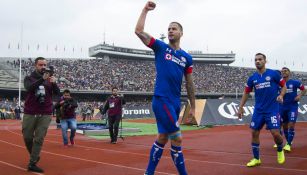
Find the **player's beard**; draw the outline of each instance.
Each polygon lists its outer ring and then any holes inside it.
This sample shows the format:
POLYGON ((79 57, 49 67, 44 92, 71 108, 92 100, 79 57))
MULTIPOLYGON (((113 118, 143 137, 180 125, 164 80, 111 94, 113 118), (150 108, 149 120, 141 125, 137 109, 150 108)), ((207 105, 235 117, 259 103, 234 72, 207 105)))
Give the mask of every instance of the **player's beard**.
POLYGON ((176 43, 177 40, 173 37, 171 38, 169 38, 169 43, 173 43, 172 44, 176 43))
POLYGON ((264 65, 260 64, 256 64, 256 68, 259 70, 263 69, 264 65))

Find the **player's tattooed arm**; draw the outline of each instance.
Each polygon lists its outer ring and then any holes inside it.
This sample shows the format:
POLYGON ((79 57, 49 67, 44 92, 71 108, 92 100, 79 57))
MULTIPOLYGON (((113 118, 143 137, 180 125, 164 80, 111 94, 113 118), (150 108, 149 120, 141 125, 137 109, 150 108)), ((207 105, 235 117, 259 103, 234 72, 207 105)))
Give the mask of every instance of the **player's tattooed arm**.
POLYGON ((191 104, 191 108, 194 109, 195 109, 195 89, 193 79, 193 77, 191 73, 190 74, 186 74, 185 76, 186 82, 187 95, 189 100, 191 104))
POLYGON ((147 33, 143 31, 142 32, 136 33, 136 34, 146 46, 148 46, 152 37, 152 36, 147 33))
POLYGON ((141 14, 137 22, 135 29, 135 34, 141 39, 144 44, 148 46, 152 37, 148 33, 144 32, 144 30, 145 22, 148 11, 153 10, 155 7, 156 6, 154 2, 148 1, 143 9, 141 14))

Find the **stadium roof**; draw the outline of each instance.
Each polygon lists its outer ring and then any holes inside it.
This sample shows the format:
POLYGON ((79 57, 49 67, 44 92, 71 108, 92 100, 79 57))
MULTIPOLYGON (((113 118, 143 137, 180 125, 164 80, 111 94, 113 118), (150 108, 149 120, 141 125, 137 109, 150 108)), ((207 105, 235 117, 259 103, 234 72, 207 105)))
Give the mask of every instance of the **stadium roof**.
MULTIPOLYGON (((154 55, 153 51, 149 50, 134 49, 132 48, 120 47, 112 45, 110 45, 103 43, 105 44, 99 44, 95 46, 89 48, 89 55, 90 57, 103 58, 109 58, 107 57, 116 58, 135 59, 152 60, 154 59, 154 55)), ((190 51, 188 52, 192 55, 194 63, 195 62, 201 62, 213 64, 229 64, 235 61, 235 54, 231 52, 232 53, 220 54, 207 53, 203 53, 200 51, 190 51)))

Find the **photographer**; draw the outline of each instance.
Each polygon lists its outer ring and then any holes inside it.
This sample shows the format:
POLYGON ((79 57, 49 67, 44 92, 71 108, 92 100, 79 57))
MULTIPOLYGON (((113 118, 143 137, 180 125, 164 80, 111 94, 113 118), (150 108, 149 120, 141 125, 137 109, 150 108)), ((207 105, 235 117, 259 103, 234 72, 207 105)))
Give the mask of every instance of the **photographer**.
POLYGON ((119 127, 119 125, 122 115, 122 105, 126 104, 125 103, 124 99, 116 93, 119 91, 117 87, 113 87, 112 90, 112 94, 107 100, 103 109, 102 114, 103 116, 108 110, 108 115, 109 131, 112 145, 117 143, 117 139, 119 127))
POLYGON ((44 171, 36 165, 40 158, 40 154, 45 136, 46 136, 49 125, 51 121, 52 113, 52 95, 61 93, 56 83, 56 79, 53 75, 53 70, 47 68, 47 61, 44 57, 39 57, 35 59, 35 70, 29 75, 25 77, 24 82, 24 86, 26 90, 26 95, 23 121, 22 124, 22 132, 25 144, 28 151, 30 155, 30 160, 28 166, 28 171, 30 171, 42 173, 44 171))
POLYGON ((56 110, 60 110, 60 120, 64 145, 66 148, 68 145, 67 129, 69 128, 71 129, 70 140, 70 142, 72 146, 75 144, 74 139, 76 131, 77 125, 75 109, 78 107, 77 101, 72 98, 68 89, 65 89, 63 93, 63 95, 60 100, 55 106, 56 110))

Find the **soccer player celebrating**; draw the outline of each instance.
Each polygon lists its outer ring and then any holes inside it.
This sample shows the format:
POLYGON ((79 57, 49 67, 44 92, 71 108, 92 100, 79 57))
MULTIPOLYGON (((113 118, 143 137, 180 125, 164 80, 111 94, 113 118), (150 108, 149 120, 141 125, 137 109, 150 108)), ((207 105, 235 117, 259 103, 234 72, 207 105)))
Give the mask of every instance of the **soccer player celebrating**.
POLYGON ((290 71, 287 67, 283 67, 281 71, 283 79, 286 81, 286 85, 287 89, 286 93, 284 97, 284 100, 282 104, 280 104, 280 114, 282 119, 282 123, 284 135, 286 139, 287 143, 283 149, 286 151, 290 152, 293 139, 294 139, 295 131, 294 129, 298 114, 298 102, 301 98, 306 92, 306 90, 300 81, 292 79, 290 79, 290 71), (301 91, 299 95, 296 93, 299 88, 301 91))
POLYGON ((178 119, 180 111, 180 100, 182 79, 185 75, 187 92, 191 105, 190 115, 195 116, 195 105, 194 86, 192 76, 192 57, 180 48, 180 39, 183 34, 183 27, 177 22, 170 22, 168 29, 168 33, 169 45, 163 42, 154 38, 148 34, 144 32, 145 20, 148 12, 155 9, 156 3, 149 1, 145 5, 139 18, 135 30, 136 34, 146 46, 150 47, 155 52, 155 58, 156 72, 157 70, 154 95, 152 105, 156 117, 158 132, 157 139, 152 146, 148 166, 145 174, 150 175, 154 174, 157 165, 162 155, 165 144, 166 144, 170 138, 171 144, 171 155, 174 163, 180 175, 186 175, 187 173, 185 167, 184 159, 181 146, 182 141, 182 137, 179 126, 178 119))
POLYGON ((255 64, 257 71, 253 75, 249 77, 242 97, 238 112, 239 119, 241 119, 244 111, 243 107, 247 101, 249 93, 254 89, 255 93, 255 106, 254 111, 251 122, 250 127, 252 131, 252 150, 254 157, 247 163, 247 167, 253 167, 261 164, 259 153, 260 140, 259 139, 260 131, 265 123, 267 128, 271 133, 277 146, 277 162, 282 165, 285 161, 285 157, 283 149, 283 140, 279 130, 280 128, 279 103, 283 101, 283 97, 286 92, 285 82, 277 71, 269 69, 266 69, 265 65, 266 63, 266 56, 260 52, 255 55, 255 64), (279 86, 283 87, 279 95, 279 86))

